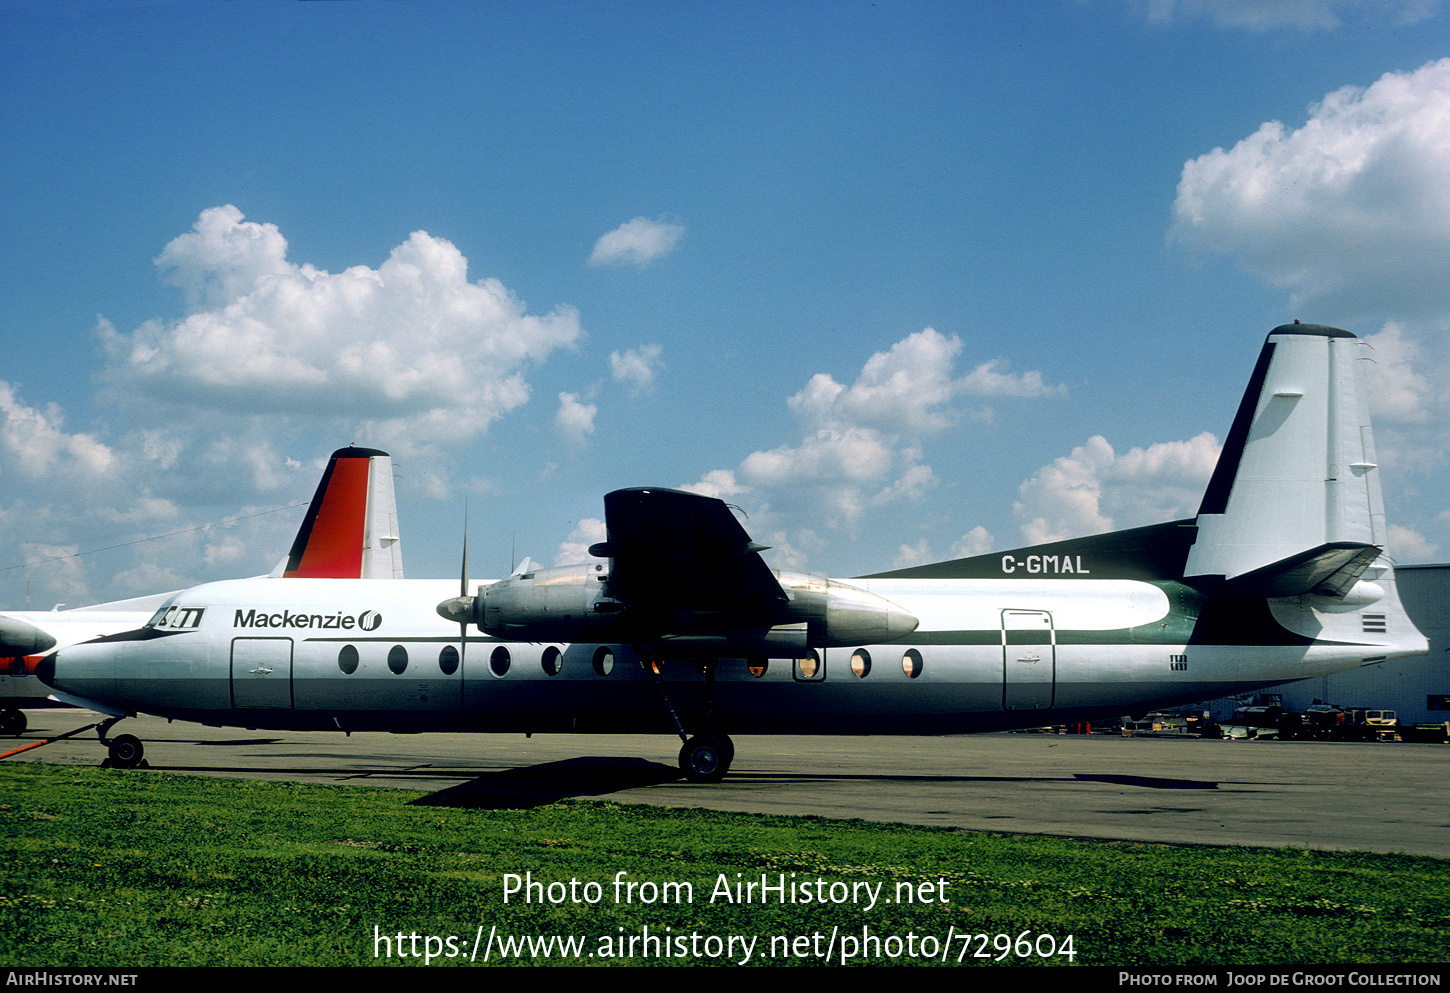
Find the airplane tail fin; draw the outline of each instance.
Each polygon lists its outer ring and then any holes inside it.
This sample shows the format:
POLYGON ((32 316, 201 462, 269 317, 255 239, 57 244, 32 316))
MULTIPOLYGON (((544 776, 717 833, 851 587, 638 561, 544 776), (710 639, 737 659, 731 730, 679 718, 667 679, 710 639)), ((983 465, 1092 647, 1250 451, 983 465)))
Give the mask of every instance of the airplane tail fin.
POLYGON ((396 505, 390 456, 380 450, 350 447, 334 452, 288 555, 271 574, 275 577, 392 579, 403 578, 403 574, 396 505))
POLYGON ((1184 579, 1219 577, 1243 591, 1278 597, 1315 593, 1342 599, 1376 558, 1386 544, 1386 525, 1362 369, 1363 343, 1348 331, 1317 325, 1291 324, 1276 328, 1268 334, 1196 517, 1197 534, 1184 566, 1184 579))
POLYGON ((1196 518, 880 573, 865 578, 986 578, 1175 579, 1222 588, 1225 593, 1274 598, 1318 593, 1342 601, 1384 550, 1386 526, 1362 372, 1362 341, 1347 331, 1316 325, 1290 324, 1273 329, 1267 337, 1196 518))

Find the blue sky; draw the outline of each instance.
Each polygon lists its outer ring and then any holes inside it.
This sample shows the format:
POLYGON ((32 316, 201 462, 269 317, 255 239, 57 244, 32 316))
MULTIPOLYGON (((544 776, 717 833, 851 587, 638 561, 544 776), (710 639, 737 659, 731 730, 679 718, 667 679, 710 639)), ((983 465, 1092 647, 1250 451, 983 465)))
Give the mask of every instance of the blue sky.
POLYGON ((266 571, 285 551, 329 451, 355 441, 394 453, 408 574, 456 576, 466 497, 475 574, 501 575, 513 553, 562 564, 601 536, 602 494, 623 485, 689 486, 738 504, 775 566, 842 576, 1192 515, 1265 331, 1292 318, 1346 327, 1374 343, 1376 426, 1397 559, 1436 562, 1450 554, 1450 386, 1450 13, 1436 0, 1036 0, 1032 3, 0 3, 0 233, 0 606, 80 604, 266 571))

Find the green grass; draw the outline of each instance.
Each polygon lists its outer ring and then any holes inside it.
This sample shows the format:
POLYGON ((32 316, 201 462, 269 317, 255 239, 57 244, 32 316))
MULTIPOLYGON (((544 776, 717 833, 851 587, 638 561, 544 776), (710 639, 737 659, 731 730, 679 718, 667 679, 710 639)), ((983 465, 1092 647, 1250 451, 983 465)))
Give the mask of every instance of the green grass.
MULTIPOLYGON (((1443 962, 1450 958, 1450 863, 1430 857, 1074 841, 815 818, 761 816, 587 801, 516 810, 459 809, 413 804, 417 792, 188 777, 144 772, 19 764, 0 766, 0 828, 6 868, 0 891, 0 964, 15 966, 170 966, 421 964, 427 936, 454 936, 461 958, 435 943, 434 966, 467 961, 475 935, 581 937, 579 958, 554 946, 537 958, 505 957, 504 964, 600 962, 679 964, 743 959, 740 947, 706 945, 705 938, 755 937, 752 964, 817 963, 835 928, 834 960, 864 932, 880 940, 856 961, 917 963, 927 937, 950 959, 990 962, 1002 953, 999 935, 1060 943, 1071 935, 1075 964, 1120 966, 1443 962), (882 884, 878 906, 710 901, 721 873, 731 884, 740 879, 882 884), (545 882, 599 883, 599 902, 503 902, 509 873, 545 882), (692 883, 693 903, 615 903, 614 879, 623 870, 628 881, 692 883), (898 883, 918 885, 945 880, 948 902, 890 903, 898 883), (610 942, 643 932, 684 943, 619 957, 610 942), (394 958, 375 958, 375 930, 394 939, 394 958), (804 936, 809 955, 783 956, 785 943, 804 936), (396 957, 400 931, 410 956, 396 957)), ((1042 962, 1033 951, 1019 960, 1010 946, 1007 961, 1042 962)))

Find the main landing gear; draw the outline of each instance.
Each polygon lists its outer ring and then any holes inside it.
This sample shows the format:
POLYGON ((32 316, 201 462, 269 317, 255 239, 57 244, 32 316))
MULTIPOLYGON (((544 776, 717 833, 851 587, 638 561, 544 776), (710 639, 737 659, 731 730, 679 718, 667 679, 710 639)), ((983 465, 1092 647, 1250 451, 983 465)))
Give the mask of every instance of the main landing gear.
MULTIPOLYGON (((688 781, 702 783, 713 783, 721 781, 729 770, 735 754, 733 742, 727 735, 710 731, 692 737, 688 736, 680 719, 665 690, 661 676, 662 660, 652 659, 643 647, 635 645, 636 656, 652 681, 683 743, 679 756, 679 768, 688 781)), ((705 677, 704 722, 708 730, 713 710, 715 661, 705 661, 700 664, 705 677)))
POLYGON ((107 737, 107 733, 113 725, 123 718, 117 717, 102 723, 97 732, 100 742, 108 748, 108 758, 102 762, 103 767, 118 768, 136 768, 144 765, 144 745, 138 738, 129 734, 120 735, 112 739, 107 737))
POLYGON ((686 778, 693 782, 710 783, 719 782, 727 773, 734 756, 734 744, 727 735, 710 733, 689 738, 683 745, 679 754, 679 765, 686 778))

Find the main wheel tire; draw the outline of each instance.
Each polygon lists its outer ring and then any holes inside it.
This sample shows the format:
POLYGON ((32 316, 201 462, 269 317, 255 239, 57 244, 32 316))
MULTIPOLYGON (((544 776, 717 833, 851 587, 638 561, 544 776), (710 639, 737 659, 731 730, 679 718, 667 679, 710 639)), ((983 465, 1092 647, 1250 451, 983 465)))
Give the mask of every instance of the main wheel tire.
POLYGON ((729 747, 728 739, 711 735, 701 735, 689 739, 682 747, 679 757, 679 764, 684 775, 690 782, 710 783, 719 782, 727 774, 733 754, 733 748, 729 747))
POLYGON ((109 755, 113 765, 120 768, 135 768, 141 764, 144 756, 144 744, 137 738, 128 734, 124 734, 112 739, 109 749, 109 755))

